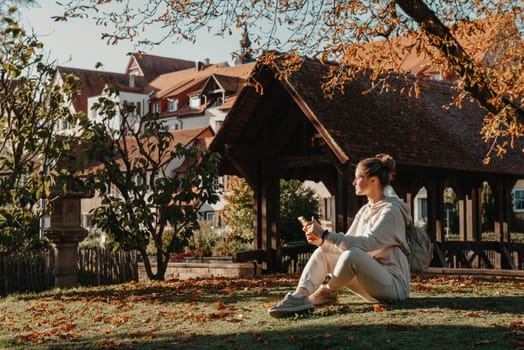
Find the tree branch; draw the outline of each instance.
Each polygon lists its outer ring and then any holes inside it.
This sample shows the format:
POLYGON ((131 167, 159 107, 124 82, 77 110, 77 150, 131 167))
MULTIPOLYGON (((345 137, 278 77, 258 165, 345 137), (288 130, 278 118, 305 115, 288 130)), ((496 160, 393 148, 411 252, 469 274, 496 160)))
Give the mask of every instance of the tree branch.
POLYGON ((431 45, 437 48, 446 58, 457 74, 463 79, 464 85, 464 89, 484 107, 489 112, 496 115, 507 108, 514 112, 517 121, 522 127, 524 124, 524 111, 520 108, 512 104, 506 99, 501 99, 499 103, 494 103, 497 94, 492 90, 487 83, 489 80, 483 70, 475 68, 475 65, 459 43, 453 36, 450 31, 428 7, 422 0, 396 0, 397 5, 409 16, 420 25, 421 30, 425 33, 429 40, 431 45))

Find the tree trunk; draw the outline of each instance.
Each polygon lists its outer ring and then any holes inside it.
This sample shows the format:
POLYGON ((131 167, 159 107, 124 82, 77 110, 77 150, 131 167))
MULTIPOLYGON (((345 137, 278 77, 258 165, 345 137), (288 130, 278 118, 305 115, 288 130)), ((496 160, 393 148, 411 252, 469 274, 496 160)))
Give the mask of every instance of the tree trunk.
POLYGON ((427 6, 423 0, 396 0, 396 4, 409 16, 420 25, 421 30, 426 34, 431 44, 439 50, 447 59, 455 71, 464 81, 465 90, 474 98, 478 101, 481 106, 494 115, 499 114, 503 109, 508 108, 513 111, 519 124, 524 124, 524 111, 516 106, 512 105, 509 101, 505 100, 498 104, 493 104, 491 99, 497 94, 485 83, 490 80, 486 77, 484 70, 475 69, 473 64, 470 58, 445 25, 439 19, 427 6))
POLYGON ((142 255, 142 260, 144 260, 144 269, 146 270, 147 278, 149 278, 152 282, 155 278, 155 276, 151 268, 151 263, 149 260, 149 256, 148 256, 146 251, 144 250, 145 251, 140 250, 140 255, 142 255))
POLYGON ((165 255, 158 251, 157 256, 157 267, 156 280, 165 280, 165 273, 167 269, 167 265, 169 260, 169 258, 164 256, 165 255))

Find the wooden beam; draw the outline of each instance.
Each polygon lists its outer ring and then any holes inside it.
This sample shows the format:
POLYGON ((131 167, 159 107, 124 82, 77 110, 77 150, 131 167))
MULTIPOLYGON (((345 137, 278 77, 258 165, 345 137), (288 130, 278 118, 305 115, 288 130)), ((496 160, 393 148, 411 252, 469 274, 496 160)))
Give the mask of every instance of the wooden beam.
POLYGON ((232 148, 230 145, 226 144, 225 147, 225 153, 224 155, 231 164, 233 165, 240 175, 242 177, 246 180, 251 187, 253 189, 255 185, 254 176, 246 171, 245 169, 246 167, 241 165, 238 161, 238 158, 237 153, 234 147, 232 148))
POLYGON ((280 158, 275 166, 280 169, 284 169, 302 167, 332 166, 333 165, 330 159, 327 155, 309 155, 305 156, 295 156, 280 158))

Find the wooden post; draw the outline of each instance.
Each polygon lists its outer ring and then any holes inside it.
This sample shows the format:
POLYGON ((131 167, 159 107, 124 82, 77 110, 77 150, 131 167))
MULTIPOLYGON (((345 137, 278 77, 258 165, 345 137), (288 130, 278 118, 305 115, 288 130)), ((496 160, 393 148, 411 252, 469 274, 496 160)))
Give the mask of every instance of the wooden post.
POLYGON ((465 219, 466 223, 466 229, 465 240, 474 240, 473 229, 473 205, 472 198, 471 200, 467 195, 465 200, 466 206, 466 212, 465 210, 466 215, 465 219))
POLYGON ((348 220, 348 203, 349 199, 348 192, 348 184, 346 180, 343 175, 337 172, 337 186, 336 188, 337 192, 335 197, 336 203, 336 225, 335 230, 338 232, 343 232, 346 228, 348 220))
POLYGON ((254 250, 261 249, 265 251, 265 260, 266 266, 262 267, 273 273, 278 268, 277 263, 280 258, 280 236, 278 226, 280 206, 280 189, 278 177, 269 174, 264 161, 257 170, 254 207, 255 225, 255 231, 254 250))

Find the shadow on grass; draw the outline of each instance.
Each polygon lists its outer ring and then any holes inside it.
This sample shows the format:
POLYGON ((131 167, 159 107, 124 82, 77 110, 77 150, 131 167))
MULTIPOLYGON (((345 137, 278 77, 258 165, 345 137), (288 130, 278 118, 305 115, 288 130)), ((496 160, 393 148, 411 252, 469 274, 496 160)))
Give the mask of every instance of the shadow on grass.
MULTIPOLYGON (((493 349, 514 349, 522 334, 522 325, 511 326, 524 312, 524 296, 460 296, 454 297, 419 293, 413 297, 402 302, 385 306, 385 312, 375 312, 373 303, 364 302, 350 294, 343 294, 340 305, 319 309, 308 315, 278 320, 270 318, 260 302, 260 308, 246 313, 250 323, 231 323, 227 319, 193 323, 188 319, 174 325, 172 330, 149 331, 142 329, 122 330, 117 327, 111 333, 67 339, 57 339, 39 344, 14 344, 10 349, 147 349, 357 349, 464 349, 468 348, 493 349), (469 316, 481 321, 474 325, 466 321, 461 324, 460 319, 470 312, 479 314, 469 316), (487 321, 483 323, 484 312, 500 315, 497 322, 487 321), (455 324, 451 324, 448 318, 453 318, 455 324)), ((134 298, 146 303, 157 301, 169 303, 185 302, 189 300, 207 302, 220 301, 226 303, 249 301, 257 303, 258 299, 278 299, 283 291, 289 287, 289 283, 273 283, 268 290, 260 280, 242 284, 242 289, 235 282, 215 280, 215 281, 172 284, 127 285, 98 289, 84 289, 55 292, 49 296, 63 301, 88 299, 129 301, 134 298)))
MULTIPOLYGON (((239 326, 238 332, 215 335, 177 334, 173 332, 156 333, 147 339, 141 336, 129 341, 130 334, 101 335, 92 337, 23 347, 32 350, 49 349, 141 349, 282 349, 400 349, 404 350, 417 349, 469 349, 473 348, 490 349, 508 349, 517 348, 518 334, 513 327, 498 327, 488 326, 484 327, 436 325, 432 326, 403 326, 396 324, 385 324, 377 325, 349 323, 321 325, 306 325, 299 319, 275 320, 273 324, 269 321, 264 324, 259 331, 245 331, 239 326)), ((206 325, 196 325, 202 328, 206 325)))
POLYGON ((457 309, 469 311, 489 311, 495 313, 499 313, 520 314, 524 313, 524 296, 511 296, 489 297, 472 297, 468 296, 458 297, 445 297, 433 296, 431 297, 417 297, 411 298, 403 302, 391 305, 391 309, 413 309, 430 308, 453 309, 457 309))

